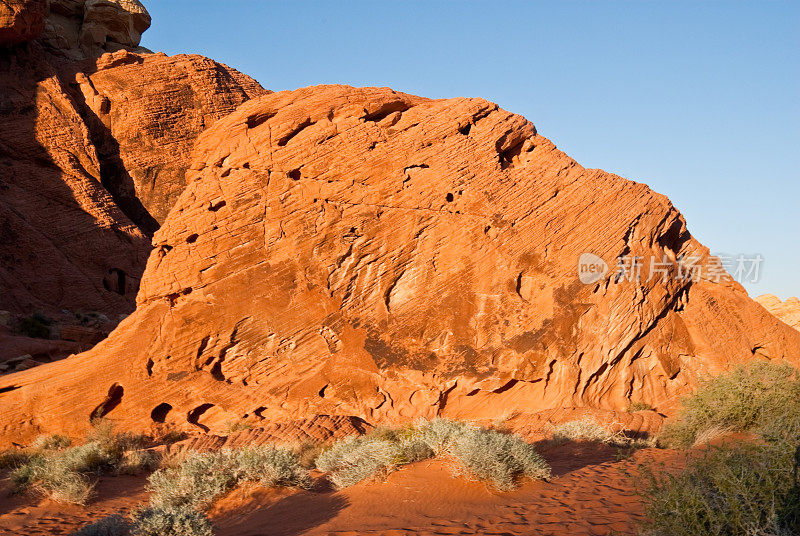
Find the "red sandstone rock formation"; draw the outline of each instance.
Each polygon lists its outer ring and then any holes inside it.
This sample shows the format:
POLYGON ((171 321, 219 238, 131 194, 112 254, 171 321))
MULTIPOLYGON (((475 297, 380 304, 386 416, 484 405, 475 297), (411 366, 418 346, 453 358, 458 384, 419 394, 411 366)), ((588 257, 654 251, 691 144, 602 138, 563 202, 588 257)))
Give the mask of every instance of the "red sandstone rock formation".
POLYGON ((0 46, 11 45, 28 41, 39 37, 44 30, 47 11, 47 0, 4 0, 0 5, 0 46))
POLYGON ((0 260, 0 308, 25 315, 37 310, 56 314, 63 309, 100 311, 116 321, 120 313, 132 311, 139 280, 151 246, 149 238, 183 188, 190 151, 198 134, 247 99, 265 93, 255 81, 223 65, 201 57, 132 53, 150 17, 136 0, 52 0, 49 15, 40 8, 46 3, 29 0, 0 3, 0 47, 0 91, 0 260))
POLYGON ((319 86, 264 96, 246 103, 199 136, 188 177, 189 183, 157 234, 137 299, 137 308, 104 343, 77 357, 5 377, 0 382, 0 434, 21 439, 45 431, 82 432, 93 418, 106 417, 129 429, 164 423, 190 430, 217 430, 253 414, 272 423, 321 414, 360 416, 370 423, 399 422, 417 417, 496 418, 513 412, 532 413, 542 409, 589 406, 624 411, 631 401, 643 401, 664 412, 702 376, 758 355, 799 361, 800 334, 773 318, 736 283, 703 270, 694 278, 677 278, 680 258, 698 258, 698 266, 711 266, 708 250, 691 237, 679 212, 664 197, 644 186, 598 170, 584 169, 537 132, 531 123, 481 99, 430 100, 384 89, 319 86), (588 251, 613 268, 619 257, 639 256, 645 264, 638 282, 617 276, 613 269, 585 285, 578 276, 578 260, 588 251), (651 257, 663 263, 664 272, 650 277, 651 257))
POLYGON ((800 300, 796 297, 791 297, 782 302, 777 296, 770 294, 765 294, 754 299, 771 313, 786 324, 800 331, 800 300))

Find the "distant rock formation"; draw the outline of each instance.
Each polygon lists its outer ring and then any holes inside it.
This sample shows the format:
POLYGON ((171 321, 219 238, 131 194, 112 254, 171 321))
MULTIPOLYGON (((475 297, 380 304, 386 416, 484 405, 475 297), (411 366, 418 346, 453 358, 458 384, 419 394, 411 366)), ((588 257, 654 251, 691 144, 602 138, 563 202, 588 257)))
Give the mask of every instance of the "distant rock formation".
POLYGON ((136 0, 57 0, 45 1, 9 0, 0 3, 0 207, 0 285, 0 309, 26 315, 35 311, 58 314, 62 309, 99 311, 114 319, 132 310, 139 280, 151 247, 150 238, 183 188, 190 151, 198 134, 250 97, 267 93, 253 80, 229 67, 198 56, 167 57, 138 47, 141 34, 151 23, 145 8, 136 0))
POLYGON ((800 331, 800 300, 796 297, 791 297, 782 302, 777 296, 770 294, 764 294, 754 299, 772 314, 788 325, 800 331))
POLYGON ((24 437, 45 431, 81 433, 93 418, 106 417, 131 430, 164 425, 212 433, 241 420, 269 423, 327 415, 352 415, 372 424, 402 422, 417 417, 492 418, 553 408, 592 407, 623 411, 635 400, 667 413, 702 376, 758 356, 800 360, 800 334, 772 317, 735 282, 704 269, 691 277, 679 277, 684 258, 708 268, 714 260, 690 234, 681 215, 666 198, 645 186, 599 170, 584 169, 538 133, 530 122, 482 99, 431 100, 385 89, 320 86, 266 95, 245 103, 199 136, 187 175, 188 184, 157 233, 137 299, 137 309, 102 344, 76 357, 5 377, 0 383, 0 435, 24 437), (619 259, 643 259, 640 279, 613 270, 619 259), (579 259, 592 258, 591 278, 579 273, 579 259))

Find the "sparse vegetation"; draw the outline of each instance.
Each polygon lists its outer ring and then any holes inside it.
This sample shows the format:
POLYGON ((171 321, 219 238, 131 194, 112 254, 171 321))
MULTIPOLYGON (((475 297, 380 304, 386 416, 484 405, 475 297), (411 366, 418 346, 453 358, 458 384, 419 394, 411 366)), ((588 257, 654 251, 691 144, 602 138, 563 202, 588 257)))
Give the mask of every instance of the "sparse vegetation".
POLYGON ((797 369, 786 363, 763 361, 756 361, 736 368, 732 372, 704 381, 693 395, 683 400, 683 408, 675 420, 667 424, 658 441, 671 447, 686 448, 705 438, 727 432, 752 432, 772 440, 800 441, 800 380, 797 369))
POLYGON ((300 464, 296 455, 288 449, 269 446, 260 446, 209 453, 191 452, 177 466, 160 469, 150 476, 151 506, 169 508, 189 507, 200 510, 206 508, 220 495, 240 483, 246 481, 258 482, 265 486, 295 486, 307 489, 311 484, 310 477, 300 464))
POLYGON ((800 533, 800 484, 798 470, 800 462, 800 383, 797 370, 785 363, 756 361, 704 382, 692 396, 684 400, 682 412, 666 428, 658 440, 664 444, 675 447, 688 447, 731 432, 749 432, 753 438, 732 444, 723 440, 722 446, 707 446, 692 456, 685 469, 674 475, 644 467, 648 485, 642 490, 650 523, 645 533, 649 536, 696 536, 738 534, 750 536, 781 536, 800 533))
POLYGON ((16 454, 18 462, 10 475, 15 490, 19 492, 30 490, 34 490, 58 502, 85 504, 92 495, 95 483, 93 477, 103 472, 110 472, 122 469, 129 474, 137 470, 145 470, 151 462, 144 463, 145 454, 135 455, 131 453, 141 448, 141 438, 125 434, 114 434, 107 424, 101 423, 88 435, 86 443, 72 447, 69 438, 53 435, 41 436, 34 441, 30 448, 16 454))
POLYGON ((630 402, 628 409, 627 410, 628 413, 634 413, 640 411, 650 411, 654 409, 651 405, 641 401, 630 402))
POLYGON ((585 442, 604 443, 616 447, 641 448, 653 445, 650 441, 628 437, 621 431, 614 432, 612 427, 603 425, 593 417, 586 417, 579 420, 565 422, 553 427, 552 444, 559 445, 570 441, 577 442, 585 442))
POLYGON ((646 472, 647 486, 643 493, 647 501, 646 512, 651 524, 646 534, 654 536, 756 535, 761 536, 780 536, 800 533, 800 489, 793 475, 797 461, 793 460, 793 451, 786 443, 772 444, 743 443, 729 448, 711 447, 690 462, 684 470, 675 475, 651 470, 646 472))
POLYGON ((202 513, 188 506, 172 507, 158 506, 142 508, 134 514, 130 532, 131 536, 212 536, 213 530, 210 520, 202 513))
POLYGON ((551 469, 535 451, 534 447, 516 436, 444 419, 434 419, 398 429, 378 429, 365 436, 350 436, 336 443, 318 458, 317 465, 319 469, 330 473, 329 479, 340 488, 349 486, 401 465, 438 456, 450 457, 459 463, 461 471, 482 480, 488 481, 500 489, 508 489, 514 486, 516 478, 523 476, 534 478, 548 478, 551 469))

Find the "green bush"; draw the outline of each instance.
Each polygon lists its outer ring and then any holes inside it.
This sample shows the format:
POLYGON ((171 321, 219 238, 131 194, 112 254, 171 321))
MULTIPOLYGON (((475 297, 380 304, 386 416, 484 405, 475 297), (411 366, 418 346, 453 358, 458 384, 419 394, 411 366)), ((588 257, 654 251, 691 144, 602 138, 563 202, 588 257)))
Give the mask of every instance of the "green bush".
POLYGON ((70 536, 128 536, 130 533, 131 523, 119 514, 114 514, 91 524, 85 526, 76 532, 70 536))
POLYGON ((300 464, 296 455, 288 449, 266 446, 207 453, 190 452, 179 465, 158 470, 149 477, 149 489, 152 493, 151 506, 169 508, 190 507, 196 509, 204 509, 211 505, 215 498, 244 481, 255 481, 267 486, 279 485, 306 488, 311 485, 311 479, 300 464))
POLYGON ((730 448, 711 447, 689 462, 684 470, 674 475, 645 468, 644 473, 647 484, 642 493, 646 501, 646 514, 650 521, 645 533, 651 536, 706 536, 735 535, 772 536, 800 534, 800 489, 794 475, 798 461, 794 459, 794 448, 782 442, 775 444, 743 443, 730 448))
POLYGON ((142 509, 134 514, 133 524, 130 532, 131 536, 212 536, 213 532, 212 524, 205 515, 188 506, 170 507, 157 506, 142 509))
POLYGON ((536 452, 532 446, 516 436, 444 419, 434 419, 398 429, 380 428, 365 436, 350 436, 336 443, 318 458, 317 465, 319 469, 330 473, 329 479, 339 487, 347 487, 397 466, 430 458, 436 455, 450 457, 456 460, 464 471, 480 479, 489 481, 502 490, 512 488, 517 477, 547 478, 550 474, 550 468, 536 452))
POLYGON ((800 378, 796 369, 789 364, 781 362, 756 361, 738 367, 731 372, 704 381, 692 396, 684 399, 682 409, 675 420, 668 423, 659 437, 659 442, 668 446, 686 448, 716 432, 753 432, 773 441, 782 440, 800 442, 800 378))

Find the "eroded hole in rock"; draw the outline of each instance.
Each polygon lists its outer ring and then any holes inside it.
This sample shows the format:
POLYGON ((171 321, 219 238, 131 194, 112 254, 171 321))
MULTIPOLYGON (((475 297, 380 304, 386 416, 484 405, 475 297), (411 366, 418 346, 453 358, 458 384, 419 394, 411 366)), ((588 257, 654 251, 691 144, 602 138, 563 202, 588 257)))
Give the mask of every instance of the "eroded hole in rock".
POLYGON ((152 376, 153 369, 154 365, 154 362, 152 358, 149 358, 147 362, 146 368, 148 376, 152 376))
POLYGON ((395 101, 393 102, 388 102, 381 105, 378 109, 371 113, 369 113, 362 117, 366 121, 379 122, 396 112, 405 112, 412 107, 404 101, 395 101))
POLYGON ((164 423, 168 414, 172 409, 172 405, 167 403, 159 403, 151 412, 151 419, 155 422, 160 423, 164 423))
POLYGON ((9 392, 16 390, 20 388, 20 386, 13 385, 0 388, 0 394, 6 393, 9 392))
POLYGON ((107 275, 103 280, 103 285, 106 290, 122 295, 126 294, 125 293, 127 280, 127 276, 126 272, 118 268, 110 268, 107 275))
POLYGON ((124 393, 124 388, 116 382, 109 388, 107 398, 90 413, 90 421, 94 421, 103 418, 120 404, 124 393))
POLYGON ((218 211, 226 205, 226 201, 224 200, 220 200, 222 201, 216 202, 218 203, 210 202, 208 210, 214 212, 218 211))
POLYGON ((276 114, 269 112, 262 112, 249 116, 246 121, 247 128, 254 128, 264 123, 276 114))
POLYGON ((446 197, 446 201, 449 202, 453 202, 454 198, 454 197, 453 193, 447 193, 446 197))
POLYGON ((264 418, 263 413, 267 408, 264 406, 260 406, 253 411, 254 414, 261 419, 263 419, 264 418))
POLYGON ((492 391, 493 393, 498 394, 504 393, 513 387, 518 383, 518 380, 514 379, 510 379, 507 383, 500 387, 492 391))
POLYGON ((313 124, 311 120, 307 118, 296 127, 277 141, 277 146, 285 146, 290 140, 296 136, 306 128, 313 124))
POLYGON ((320 389, 318 393, 321 398, 325 398, 325 392, 329 385, 330 384, 326 384, 320 389))
POLYGON ((196 242, 199 236, 197 233, 193 233, 195 234, 192 234, 186 238, 186 242, 191 244, 196 242))
POLYGON ((208 427, 199 423, 199 420, 202 415, 211 408, 215 406, 213 405, 215 404, 205 403, 191 410, 187 414, 187 422, 196 426, 197 426, 206 432, 210 431, 208 427))
POLYGON ((301 172, 299 168, 288 172, 289 179, 290 178, 295 181, 300 180, 301 176, 301 172))
POLYGON ((458 130, 460 134, 465 135, 469 135, 472 125, 472 123, 466 123, 468 124, 459 127, 458 130))

